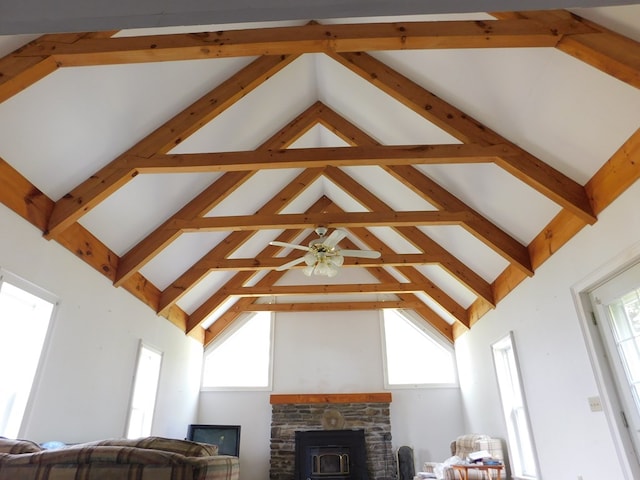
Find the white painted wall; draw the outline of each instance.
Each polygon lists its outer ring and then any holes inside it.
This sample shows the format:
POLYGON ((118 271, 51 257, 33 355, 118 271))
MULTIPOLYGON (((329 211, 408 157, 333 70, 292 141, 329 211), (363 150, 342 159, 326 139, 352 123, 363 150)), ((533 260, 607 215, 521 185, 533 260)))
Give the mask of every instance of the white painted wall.
POLYGON ((43 240, 41 232, 2 205, 0 209, 0 266, 58 296, 60 300, 36 381, 35 390, 21 433, 22 437, 38 441, 55 440, 77 442, 123 436, 125 426, 139 339, 164 352, 153 434, 181 438, 185 437, 188 424, 196 419, 202 352, 202 346, 186 336, 123 289, 115 289, 109 281, 56 243, 43 240))
MULTIPOLYGON (((200 401, 199 422, 211 424, 238 424, 242 425, 240 455, 242 480, 267 480, 269 473, 271 407, 269 401, 270 394, 317 393, 353 393, 385 391, 383 377, 380 321, 379 312, 324 312, 320 313, 280 313, 276 315, 273 392, 202 392, 200 401)), ((463 432, 462 407, 460 392, 458 388, 392 389, 391 417, 392 441, 394 448, 404 445, 413 446, 417 469, 425 460, 442 460, 450 455, 448 446, 451 439, 463 432)))
POLYGON ((599 394, 571 291, 572 287, 640 241, 640 181, 636 183, 602 214, 595 226, 587 227, 537 271, 534 277, 525 281, 517 290, 500 303, 497 310, 490 313, 456 342, 456 347, 467 430, 495 434, 505 438, 505 427, 498 408, 499 400, 489 345, 512 329, 515 336, 534 435, 543 479, 560 479, 575 480, 580 474, 584 480, 608 479, 615 480, 623 478, 615 452, 604 414, 590 411, 587 398, 599 394))

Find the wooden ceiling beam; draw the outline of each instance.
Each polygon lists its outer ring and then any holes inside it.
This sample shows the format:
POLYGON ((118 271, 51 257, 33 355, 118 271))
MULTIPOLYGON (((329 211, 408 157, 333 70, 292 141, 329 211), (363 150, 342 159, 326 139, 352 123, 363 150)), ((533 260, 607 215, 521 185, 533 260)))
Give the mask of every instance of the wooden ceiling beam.
MULTIPOLYGON (((253 235, 254 231, 237 231, 231 233, 223 240, 189 268, 163 291, 160 299, 159 312, 161 314, 188 292, 195 284, 210 271, 203 263, 211 259, 225 258, 238 248, 253 235)), ((276 214, 284 208, 322 174, 323 169, 307 169, 300 174, 257 211, 256 215, 276 214)))
MULTIPOLYGON (((526 247, 442 187, 412 166, 393 166, 387 165, 382 168, 437 208, 452 211, 469 211, 470 219, 463 224, 465 228, 499 254, 531 276, 533 272, 529 255, 526 247)), ((356 126, 328 108, 321 109, 319 120, 322 124, 351 145, 377 146, 379 143, 356 126)))
POLYGON ((200 217, 189 220, 177 219, 172 220, 171 225, 177 227, 186 232, 238 231, 256 231, 268 229, 293 228, 315 228, 319 226, 331 227, 370 226, 385 226, 460 225, 470 217, 466 212, 424 211, 395 211, 385 212, 376 211, 372 212, 351 212, 308 214, 259 214, 251 215, 211 217, 200 217))
POLYGON ((600 70, 636 88, 640 88, 640 43, 634 40, 607 29, 595 23, 564 10, 547 10, 543 11, 507 12, 500 12, 492 14, 498 19, 511 20, 526 19, 535 21, 548 28, 556 22, 570 22, 587 27, 591 31, 581 32, 576 32, 565 31, 556 46, 559 50, 600 70))
POLYGON ((139 173, 155 174, 170 173, 195 173, 229 171, 249 171, 267 169, 306 168, 316 168, 320 166, 339 166, 396 165, 427 164, 498 163, 502 157, 519 156, 512 147, 504 145, 452 144, 442 145, 421 145, 305 148, 235 152, 177 154, 157 154, 147 158, 134 156, 130 156, 124 164, 139 173))
MULTIPOLYGON (((442 267, 464 284, 472 291, 494 305, 493 293, 489 284, 472 270, 425 234, 414 226, 400 226, 395 229, 419 249, 434 256, 442 267)), ((329 167, 324 174, 345 192, 371 211, 381 213, 395 213, 391 208, 341 170, 334 167, 329 167)))
POLYGON ((280 70, 292 62, 296 57, 289 57, 261 57, 231 77, 159 128, 140 142, 104 167, 60 199, 56 203, 49 222, 47 238, 54 237, 138 174, 126 164, 130 156, 147 157, 157 153, 166 153, 231 105, 280 70))
MULTIPOLYGON (((255 258, 230 258, 211 260, 204 263, 212 270, 227 271, 231 270, 236 271, 252 271, 269 270, 274 269, 288 262, 301 257, 305 253, 297 250, 295 254, 291 254, 285 257, 276 257, 258 256, 255 258)), ((385 253, 378 259, 345 257, 343 267, 354 267, 365 268, 381 266, 415 266, 435 263, 430 255, 421 253, 413 254, 401 254, 385 253)), ((303 268, 307 265, 301 264, 291 268, 303 268)))
POLYGON ((313 285, 257 286, 223 289, 221 290, 229 296, 254 297, 313 295, 334 294, 385 294, 410 293, 423 292, 422 286, 411 283, 391 282, 382 284, 347 284, 325 285, 313 285))
MULTIPOLYGON (((197 218, 203 216, 226 198, 241 185, 255 174, 255 170, 247 172, 229 172, 218 179, 149 235, 126 253, 120 260, 115 285, 118 286, 128 278, 134 271, 138 270, 159 253, 167 245, 177 238, 183 231, 171 225, 174 218, 197 218)), ((321 105, 317 103, 311 106, 261 145, 257 150, 275 148, 286 148, 312 127, 321 105)))
POLYGON ((63 67, 189 60, 247 56, 302 54, 306 53, 387 50, 477 48, 554 47, 564 34, 590 32, 590 27, 575 22, 557 21, 550 27, 522 18, 503 20, 377 23, 324 25, 313 23, 301 26, 282 27, 129 37, 103 38, 81 38, 71 43, 60 44, 55 35, 26 47, 18 54, 22 57, 53 56, 58 64, 63 67))
MULTIPOLYGON (((316 302, 310 303, 288 303, 284 304, 272 303, 252 303, 246 306, 243 306, 242 311, 249 312, 268 311, 277 312, 322 312, 345 311, 359 311, 389 309, 415 309, 425 305, 418 300, 409 301, 405 300, 387 300, 383 301, 341 302, 320 303, 316 302)), ((229 310, 241 310, 232 306, 229 310)))
POLYGON ((446 102, 416 83, 366 53, 349 53, 329 54, 329 56, 437 126, 465 143, 478 143, 488 145, 507 144, 518 151, 518 155, 500 156, 495 163, 523 182, 591 224, 597 221, 583 187, 568 177, 509 141, 471 117, 446 102))
POLYGON ((525 272, 527 276, 533 276, 533 270, 527 248, 505 232, 415 168, 411 166, 391 166, 384 169, 420 196, 438 208, 450 211, 467 211, 470 217, 460 225, 515 266, 525 272))

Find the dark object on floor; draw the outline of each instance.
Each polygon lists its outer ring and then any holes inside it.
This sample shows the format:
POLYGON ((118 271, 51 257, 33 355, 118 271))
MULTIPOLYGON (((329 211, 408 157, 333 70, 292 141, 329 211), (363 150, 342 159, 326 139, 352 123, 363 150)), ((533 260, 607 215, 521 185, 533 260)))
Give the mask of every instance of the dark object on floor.
POLYGON ((415 471, 413 451, 411 447, 403 446, 398 449, 397 453, 398 465, 398 476, 399 480, 413 480, 415 475, 415 471))

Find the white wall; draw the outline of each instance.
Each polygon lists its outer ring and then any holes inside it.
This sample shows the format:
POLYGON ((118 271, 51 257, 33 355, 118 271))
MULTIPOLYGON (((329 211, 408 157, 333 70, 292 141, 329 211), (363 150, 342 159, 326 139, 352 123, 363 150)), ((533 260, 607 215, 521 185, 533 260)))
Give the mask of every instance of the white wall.
POLYGON ((55 440, 77 442, 123 436, 124 432, 139 339, 164 352, 153 434, 181 438, 185 437, 188 424, 196 418, 202 353, 202 346, 186 336, 174 326, 122 289, 115 289, 108 280, 55 242, 49 242, 42 238, 41 232, 2 205, 0 211, 0 266, 9 271, 55 294, 60 300, 36 381, 34 394, 20 436, 38 441, 55 440))
POLYGON ((614 450, 611 436, 603 412, 590 412, 587 397, 599 395, 571 291, 572 287, 640 241, 640 181, 636 183, 602 214, 595 225, 584 229, 566 246, 559 251, 530 278, 456 342, 456 346, 467 429, 495 434, 505 438, 505 428, 497 407, 499 402, 490 349, 490 344, 512 330, 515 336, 534 435, 543 478, 549 480, 562 479, 575 480, 580 474, 584 480, 606 479, 615 480, 623 478, 614 450))
MULTIPOLYGON (((385 392, 383 376, 380 321, 379 312, 324 312, 320 313, 280 313, 276 315, 273 392, 203 392, 200 401, 199 422, 213 424, 241 424, 241 476, 243 480, 266 480, 269 476, 271 406, 269 402, 270 394, 385 392)), ((442 460, 450 455, 448 448, 449 442, 463 431, 462 408, 460 392, 457 388, 392 390, 391 417, 392 441, 394 448, 404 445, 413 446, 417 468, 426 460, 442 460)))

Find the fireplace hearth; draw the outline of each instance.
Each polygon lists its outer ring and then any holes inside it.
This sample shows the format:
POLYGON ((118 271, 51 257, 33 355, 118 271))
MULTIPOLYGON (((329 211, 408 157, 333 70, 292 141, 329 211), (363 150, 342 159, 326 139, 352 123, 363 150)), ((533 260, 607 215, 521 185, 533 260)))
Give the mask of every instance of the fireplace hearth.
POLYGON ((364 429, 354 430, 327 430, 299 431, 295 432, 295 480, 368 480, 366 447, 364 429))

